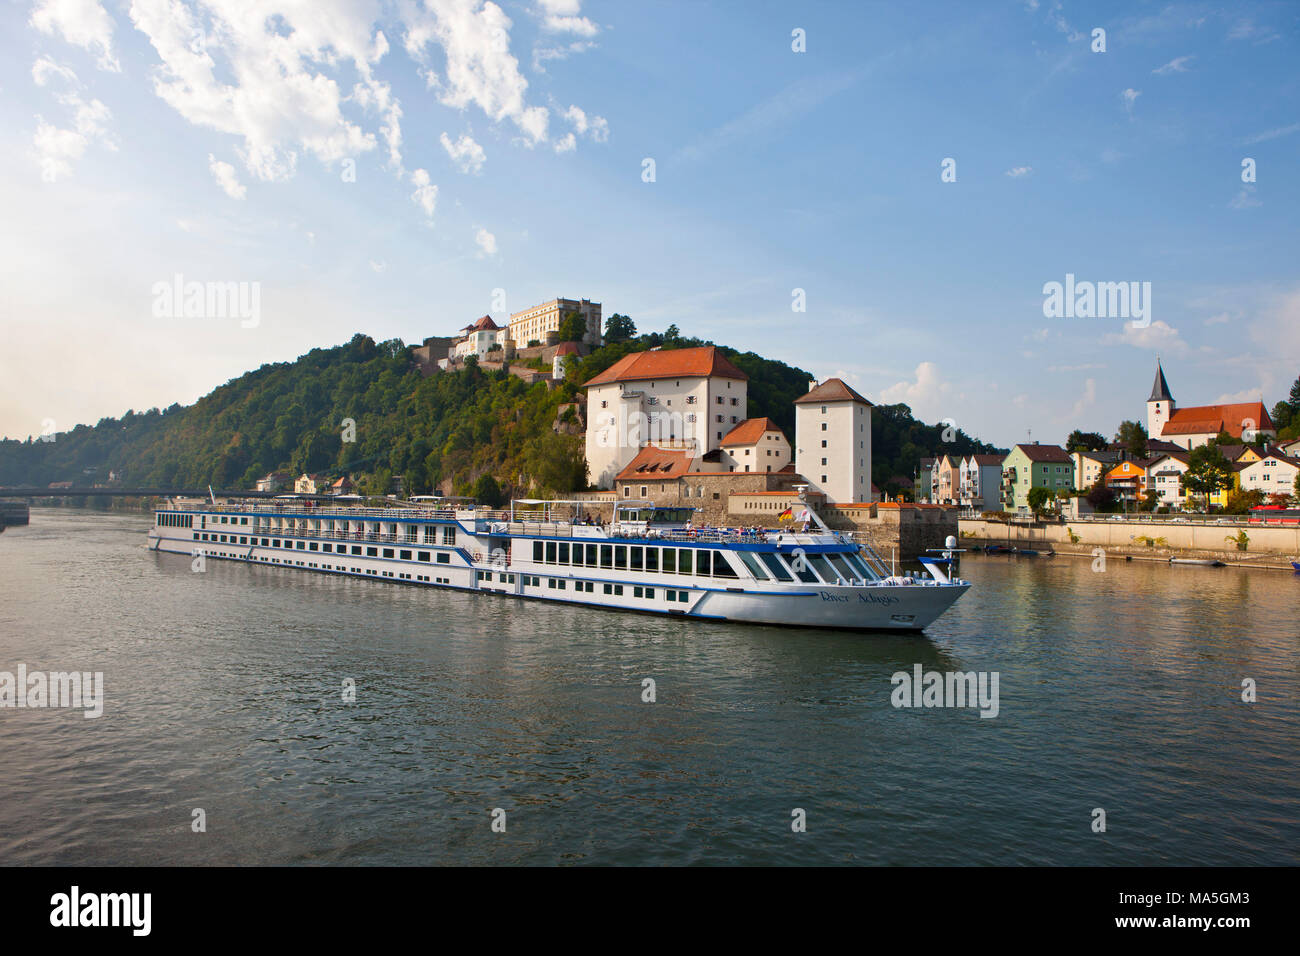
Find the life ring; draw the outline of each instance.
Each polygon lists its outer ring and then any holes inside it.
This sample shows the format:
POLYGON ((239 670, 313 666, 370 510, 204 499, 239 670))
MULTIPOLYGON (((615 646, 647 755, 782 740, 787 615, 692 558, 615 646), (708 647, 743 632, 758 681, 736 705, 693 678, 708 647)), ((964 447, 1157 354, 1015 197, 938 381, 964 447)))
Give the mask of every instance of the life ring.
POLYGON ((474 559, 475 563, 481 563, 482 559, 482 552, 475 551, 474 555, 474 559))

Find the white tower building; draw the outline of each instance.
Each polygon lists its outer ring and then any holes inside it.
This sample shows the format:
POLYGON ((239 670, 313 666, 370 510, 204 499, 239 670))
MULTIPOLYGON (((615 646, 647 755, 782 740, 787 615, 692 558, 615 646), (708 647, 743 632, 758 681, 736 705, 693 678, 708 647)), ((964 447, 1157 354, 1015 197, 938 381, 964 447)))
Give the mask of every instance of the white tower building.
POLYGON ((837 377, 819 384, 810 382, 810 392, 795 400, 796 426, 796 471, 808 481, 812 490, 822 492, 830 503, 866 503, 872 500, 871 403, 837 377))

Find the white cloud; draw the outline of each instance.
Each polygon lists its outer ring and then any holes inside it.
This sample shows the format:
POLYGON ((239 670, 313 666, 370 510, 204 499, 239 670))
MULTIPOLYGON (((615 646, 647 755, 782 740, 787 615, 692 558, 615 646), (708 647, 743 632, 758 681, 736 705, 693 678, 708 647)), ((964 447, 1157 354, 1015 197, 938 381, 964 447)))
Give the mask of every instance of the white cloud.
POLYGON ((382 261, 369 260, 369 267, 376 273, 381 274, 387 270, 388 266, 386 262, 382 261))
POLYGON ((481 250, 480 257, 495 255, 497 251, 497 245, 495 236, 484 228, 479 228, 476 233, 475 237, 475 241, 481 250))
POLYGON ((48 35, 59 35, 67 42, 97 55, 97 64, 102 69, 119 73, 120 66, 112 51, 113 21, 98 0, 37 0, 32 10, 29 22, 32 27, 48 35))
POLYGON ((589 19, 580 15, 581 0, 538 0, 542 15, 542 28, 551 32, 565 32, 587 37, 594 36, 600 28, 589 19))
POLYGON ((449 156, 463 173, 480 174, 486 159, 485 151, 472 137, 463 134, 459 139, 453 142, 445 131, 440 135, 440 141, 449 156))
POLYGON ((243 200, 246 196, 246 187, 239 182, 235 168, 230 164, 216 159, 215 155, 209 153, 209 168, 216 182, 229 197, 236 200, 243 200))
POLYGON ((1152 73, 1156 75, 1167 75, 1173 73, 1181 73, 1187 71, 1187 64, 1194 58, 1193 54, 1177 57, 1160 67, 1153 70, 1152 73))
POLYGON ((1141 95, 1141 91, 1130 88, 1121 91, 1120 98, 1127 113, 1132 116, 1134 106, 1138 97, 1141 95))
POLYGON ((568 133, 563 137, 556 141, 554 145, 554 149, 556 153, 561 154, 574 151, 576 148, 576 136, 572 133, 568 133))
POLYGON ((1028 166, 1021 166, 1008 169, 1005 173, 1008 177, 1015 178, 1020 178, 1032 173, 1032 167, 1028 166))
POLYGON ((400 169, 401 110, 388 85, 374 78, 372 68, 389 48, 383 34, 370 28, 380 9, 374 0, 277 0, 275 6, 250 4, 242 0, 206 0, 201 8, 192 8, 176 0, 131 0, 130 17, 135 26, 149 38, 161 61, 154 77, 154 92, 192 124, 242 138, 240 153, 247 170, 260 180, 275 181, 292 177, 300 150, 310 153, 327 164, 376 148, 376 136, 342 113, 345 101, 382 114, 380 132, 389 146, 389 161, 400 169), (345 99, 337 81, 325 72, 349 61, 361 79, 345 99))
POLYGON ((1102 337, 1102 345, 1128 345, 1142 349, 1162 351, 1168 354, 1185 354, 1188 350, 1187 344, 1181 337, 1179 331, 1161 320, 1151 321, 1150 326, 1140 327, 1132 323, 1125 324, 1122 333, 1109 333, 1102 337))
POLYGON ((57 95, 56 99, 72 112, 73 125, 70 129, 56 127, 37 115, 38 126, 33 138, 42 179, 47 182, 55 182, 71 175, 73 161, 80 159, 91 144, 96 142, 108 149, 115 150, 116 146, 109 136, 106 126, 112 114, 99 99, 85 100, 77 91, 57 95))
POLYGON ((1262 397, 1263 393, 1261 388, 1255 387, 1232 393, 1228 393, 1222 394, 1215 398, 1211 404, 1231 404, 1255 401, 1263 401, 1262 397))
POLYGON ((1261 206, 1263 203, 1254 196, 1255 187, 1251 185, 1245 185, 1240 189, 1238 193, 1228 204, 1230 208, 1241 210, 1261 206))
POLYGON ((1291 134, 1300 130, 1300 123, 1290 125, 1273 129, 1249 138, 1243 142, 1247 145, 1251 145, 1291 134))
POLYGON ((1241 40, 1250 40, 1256 43, 1267 43, 1280 37, 1268 26, 1257 26, 1252 18, 1246 18, 1238 21, 1231 29, 1228 34, 1228 39, 1241 40))
POLYGON ((907 403, 918 416, 928 420, 938 415, 952 415, 953 409, 946 406, 944 400, 952 392, 952 385, 940 379, 938 367, 935 363, 926 361, 918 364, 914 372, 915 381, 901 381, 880 391, 879 400, 884 404, 907 403))
POLYGON ((1097 392, 1096 384, 1096 380, 1092 378, 1088 378, 1085 382, 1084 393, 1071 409, 1071 418, 1079 418, 1085 410, 1095 405, 1097 392))
POLYGON ((563 61, 572 55, 585 52, 595 47, 597 43, 587 40, 576 40, 562 46, 540 47, 534 48, 532 63, 533 71, 546 73, 545 62, 552 60, 563 61))
POLYGON ((73 86, 80 86, 75 71, 58 64, 48 57, 42 57, 34 62, 32 69, 33 80, 37 86, 45 86, 51 77, 56 77, 73 86))
POLYGON ((425 169, 421 168, 414 171, 411 176, 411 183, 417 187, 410 197, 423 211, 431 224, 436 208, 438 189, 437 185, 432 184, 428 173, 425 169))
POLYGON ((530 146, 547 139, 549 112, 546 108, 528 105, 526 101, 527 81, 519 71, 517 59, 509 52, 511 20, 495 3, 478 0, 423 0, 418 4, 413 0, 402 8, 406 29, 405 49, 414 59, 427 66, 427 49, 432 42, 441 45, 445 54, 444 74, 441 78, 429 67, 424 74, 443 104, 462 110, 475 104, 493 121, 510 119, 523 134, 525 143, 530 146))
POLYGON ((589 117, 582 109, 575 105, 571 105, 563 114, 565 119, 569 121, 577 135, 588 135, 593 142, 607 142, 609 133, 607 121, 602 117, 594 115, 589 117))

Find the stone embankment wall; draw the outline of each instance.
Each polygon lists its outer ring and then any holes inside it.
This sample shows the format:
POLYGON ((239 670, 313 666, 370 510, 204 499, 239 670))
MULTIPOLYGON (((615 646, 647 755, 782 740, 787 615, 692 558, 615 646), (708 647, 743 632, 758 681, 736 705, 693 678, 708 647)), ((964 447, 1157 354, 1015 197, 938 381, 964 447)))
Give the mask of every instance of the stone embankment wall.
POLYGON ((1276 526, 1132 520, 1021 524, 962 519, 960 523, 963 544, 1008 544, 1012 546, 1061 546, 1058 550, 1102 548, 1139 553, 1149 550, 1158 554, 1198 556, 1212 554, 1225 559, 1257 554, 1293 557, 1300 554, 1300 526, 1276 526), (1249 538, 1245 553, 1225 538, 1235 537, 1243 529, 1249 538), (1148 546, 1144 538, 1151 538, 1154 543, 1148 546), (1071 532, 1079 538, 1072 542, 1071 532))

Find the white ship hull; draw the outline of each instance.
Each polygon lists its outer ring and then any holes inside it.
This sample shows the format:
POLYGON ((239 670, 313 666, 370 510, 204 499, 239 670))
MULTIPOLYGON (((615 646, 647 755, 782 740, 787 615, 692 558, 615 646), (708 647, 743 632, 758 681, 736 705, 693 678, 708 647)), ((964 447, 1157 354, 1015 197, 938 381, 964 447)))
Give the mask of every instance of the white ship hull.
POLYGON ((882 631, 915 631, 929 626, 970 587, 966 582, 931 579, 849 577, 853 569, 868 570, 868 564, 837 536, 773 535, 758 546, 744 538, 714 541, 616 534, 588 526, 530 526, 484 521, 473 513, 285 512, 246 506, 234 509, 203 507, 161 513, 148 535, 151 550, 187 556, 196 570, 213 561, 230 561, 408 584, 645 613, 784 626, 882 631), (333 531, 335 527, 373 526, 395 531, 333 531), (663 570, 670 557, 689 566, 687 572, 663 570), (589 566, 576 566, 571 562, 591 558, 589 566), (299 520, 321 527, 297 527, 299 520), (841 568, 849 581, 835 576, 841 568), (554 554, 566 563, 556 567, 554 554))

